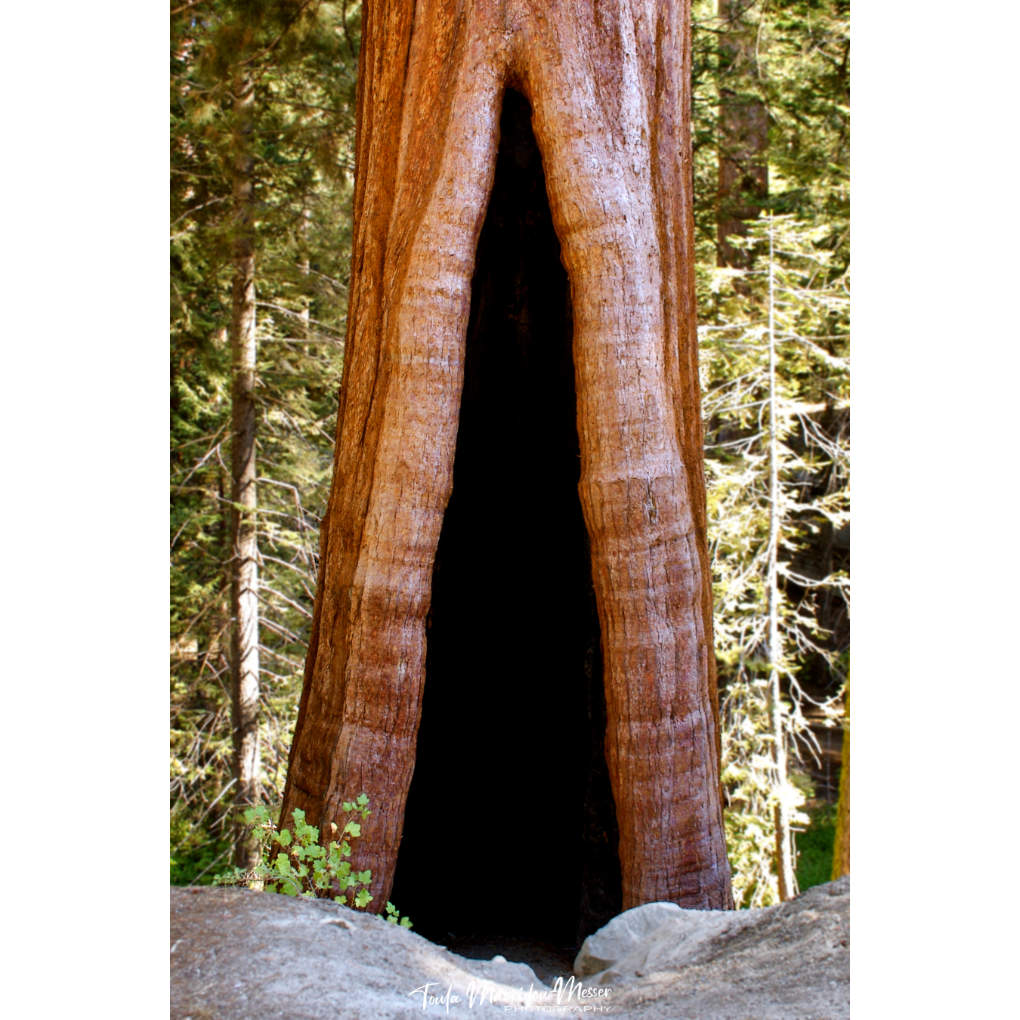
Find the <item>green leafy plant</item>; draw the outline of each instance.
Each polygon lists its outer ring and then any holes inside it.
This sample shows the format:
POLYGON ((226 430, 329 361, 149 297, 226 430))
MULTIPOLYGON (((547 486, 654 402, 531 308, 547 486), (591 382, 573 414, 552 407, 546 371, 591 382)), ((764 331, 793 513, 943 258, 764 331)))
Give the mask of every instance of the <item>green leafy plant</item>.
MULTIPOLYGON (((363 910, 374 900, 368 889, 372 876, 370 869, 355 870, 350 860, 352 853, 351 843, 361 836, 361 824, 370 814, 368 797, 362 793, 355 801, 342 803, 343 810, 353 816, 341 828, 331 822, 331 835, 337 836, 325 846, 319 842, 319 829, 305 822, 305 813, 300 808, 293 811, 294 830, 284 829, 278 830, 265 804, 247 808, 242 815, 244 823, 259 833, 261 845, 260 863, 253 870, 233 869, 218 876, 214 883, 220 885, 245 885, 251 888, 305 898, 327 898, 363 910)), ((385 920, 405 928, 412 928, 411 919, 401 916, 391 902, 385 904, 385 920)))

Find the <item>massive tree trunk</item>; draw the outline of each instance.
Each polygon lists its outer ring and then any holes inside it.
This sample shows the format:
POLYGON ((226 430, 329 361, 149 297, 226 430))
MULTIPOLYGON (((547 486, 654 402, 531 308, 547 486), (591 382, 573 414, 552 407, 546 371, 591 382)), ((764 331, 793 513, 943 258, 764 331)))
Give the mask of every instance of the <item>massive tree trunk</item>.
MULTIPOLYGON (((258 709, 259 697, 259 626, 256 500, 255 391, 256 369, 253 138, 254 85, 250 75, 240 73, 234 83, 233 182, 234 215, 232 309, 230 332, 232 372, 231 601, 233 621, 231 662, 234 759, 237 805, 244 806, 259 803, 261 774, 258 709)), ((241 867, 250 869, 258 862, 259 846, 252 834, 239 827, 235 836, 235 861, 241 867)))
MULTIPOLYGON (((365 791, 374 808, 358 847, 358 866, 371 868, 376 897, 390 895, 413 771, 426 671, 426 640, 437 548, 454 482, 454 462, 471 424, 460 415, 476 254, 494 180, 505 94, 511 88, 527 103, 569 295, 578 458, 572 460, 601 638, 606 758, 617 824, 621 906, 662 899, 701 909, 732 906, 720 806, 718 713, 714 671, 695 325, 689 111, 689 12, 686 0, 585 2, 430 0, 415 5, 381 0, 365 4, 359 86, 354 248, 345 368, 331 498, 322 534, 320 575, 304 685, 284 799, 283 820, 299 807, 320 827, 342 816, 342 802, 365 791)), ((506 838, 522 842, 521 864, 543 862, 541 826, 532 831, 527 801, 487 807, 505 817, 506 838)), ((454 801, 434 805, 438 841, 444 815, 477 808, 454 801)), ((480 550, 510 571, 494 531, 480 550)), ((517 753, 533 755, 541 744, 522 731, 517 753)), ((479 662, 476 683, 486 684, 486 663, 479 662)), ((457 884, 455 875, 435 875, 436 882, 457 884)))
POLYGON ((747 269, 753 261, 749 252, 734 245, 729 238, 747 236, 749 223, 760 215, 768 194, 767 154, 768 150, 768 110, 756 93, 758 73, 757 48, 758 24, 748 13, 756 0, 719 0, 718 11, 722 26, 720 41, 721 74, 718 142, 717 231, 718 265, 747 269))

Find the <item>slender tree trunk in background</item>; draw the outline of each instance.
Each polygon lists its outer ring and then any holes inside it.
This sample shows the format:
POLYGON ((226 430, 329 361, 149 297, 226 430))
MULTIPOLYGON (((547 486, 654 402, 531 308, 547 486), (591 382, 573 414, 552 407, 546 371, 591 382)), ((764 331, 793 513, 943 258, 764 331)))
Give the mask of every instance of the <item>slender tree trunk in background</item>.
POLYGON ((378 1, 365 3, 359 84, 357 162, 351 298, 332 493, 322 531, 320 575, 306 673, 283 806, 284 824, 297 807, 324 830, 342 815, 342 802, 365 791, 375 811, 358 843, 359 867, 372 869, 376 903, 389 896, 415 754, 425 670, 425 631, 435 553, 451 488, 475 253, 494 176, 503 92, 511 86, 527 98, 546 176, 550 209, 570 287, 580 464, 579 494, 588 536, 603 650, 607 718, 606 753, 618 820, 623 906, 662 899, 701 909, 733 906, 723 831, 695 318, 690 133, 690 29, 688 0, 472 3, 468 0, 378 1))
POLYGON ((782 497, 779 482, 779 447, 777 401, 774 273, 772 231, 770 224, 769 241, 769 307, 768 330, 769 356, 769 418, 770 512, 769 554, 767 577, 768 603, 769 707, 774 769, 778 800, 775 810, 776 867, 780 899, 786 901, 797 894, 794 870, 793 836, 787 792, 789 783, 787 753, 787 737, 781 701, 781 677, 783 654, 779 615, 780 595, 778 580, 778 554, 780 542, 781 501, 782 497))
POLYGON ((724 24, 720 44, 721 77, 718 143, 717 230, 717 259, 719 265, 746 269, 752 260, 749 252, 735 247, 726 239, 732 235, 747 236, 747 222, 759 217, 768 193, 767 155, 768 149, 768 115, 765 104, 752 93, 758 76, 757 57, 757 24, 746 16, 756 0, 719 0, 718 13, 724 24))
MULTIPOLYGON (((232 311, 230 331, 232 366, 232 441, 231 594, 234 623, 232 638, 232 702, 235 776, 237 783, 236 801, 239 807, 259 803, 261 773, 258 708, 259 694, 259 626, 256 503, 256 421, 255 388, 256 373, 253 142, 254 85, 250 76, 240 75, 235 83, 233 190, 234 214, 232 311)), ((234 856, 239 867, 252 868, 259 859, 258 841, 238 828, 234 856)))
POLYGON ((836 879, 850 873, 850 730, 849 689, 847 689, 844 711, 844 722, 841 766, 833 863, 832 878, 836 879))
POLYGON ((311 222, 311 212, 307 207, 302 209, 301 216, 301 221, 298 229, 302 244, 302 254, 298 267, 301 274, 304 279, 305 295, 298 313, 299 317, 295 335, 305 340, 311 336, 310 321, 310 307, 312 299, 311 278, 311 263, 307 253, 309 229, 311 222))

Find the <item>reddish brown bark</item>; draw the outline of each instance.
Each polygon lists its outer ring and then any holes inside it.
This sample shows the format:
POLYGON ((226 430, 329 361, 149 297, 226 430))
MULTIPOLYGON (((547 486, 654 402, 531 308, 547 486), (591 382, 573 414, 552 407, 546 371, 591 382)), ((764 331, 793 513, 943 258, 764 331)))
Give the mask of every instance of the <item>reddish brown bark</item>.
POLYGON ((832 880, 850 873, 850 733, 849 690, 847 690, 844 712, 842 755, 833 860, 832 880))
POLYGON ((588 534, 602 639, 607 715, 606 751, 617 812, 624 907, 661 898, 704 909, 732 905, 723 835, 694 301, 689 111, 689 15, 687 1, 550 2, 384 1, 365 5, 359 88, 354 250, 345 375, 341 398, 333 491, 322 535, 319 590, 284 804, 284 820, 297 807, 322 826, 340 817, 342 801, 366 791, 375 809, 359 846, 359 866, 372 868, 377 898, 389 893, 415 754, 424 676, 425 631, 433 564, 452 479, 475 251, 493 179, 503 90, 512 86, 528 99, 545 170, 550 208, 570 283, 581 473, 579 492, 588 534))

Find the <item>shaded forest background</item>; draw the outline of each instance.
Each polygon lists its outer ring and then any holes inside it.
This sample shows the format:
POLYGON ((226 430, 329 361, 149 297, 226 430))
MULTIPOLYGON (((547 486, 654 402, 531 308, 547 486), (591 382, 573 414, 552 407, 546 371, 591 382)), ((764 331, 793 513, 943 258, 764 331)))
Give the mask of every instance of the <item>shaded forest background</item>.
MULTIPOLYGON (((318 530, 328 494, 344 343, 354 165, 354 121, 360 4, 266 0, 171 5, 171 882, 206 882, 229 864, 239 783, 233 704, 239 669, 235 603, 238 534, 248 523, 257 552, 258 772, 253 796, 273 806, 280 800, 298 700, 317 572, 318 530), (239 497, 231 408, 247 391, 254 415, 254 513, 239 497), (253 301, 253 367, 246 369, 239 305, 253 301)), ((717 655, 721 688, 727 838, 738 904, 762 906, 830 876, 832 818, 849 665, 849 3, 842 0, 694 0, 694 157, 699 327, 717 655)))

